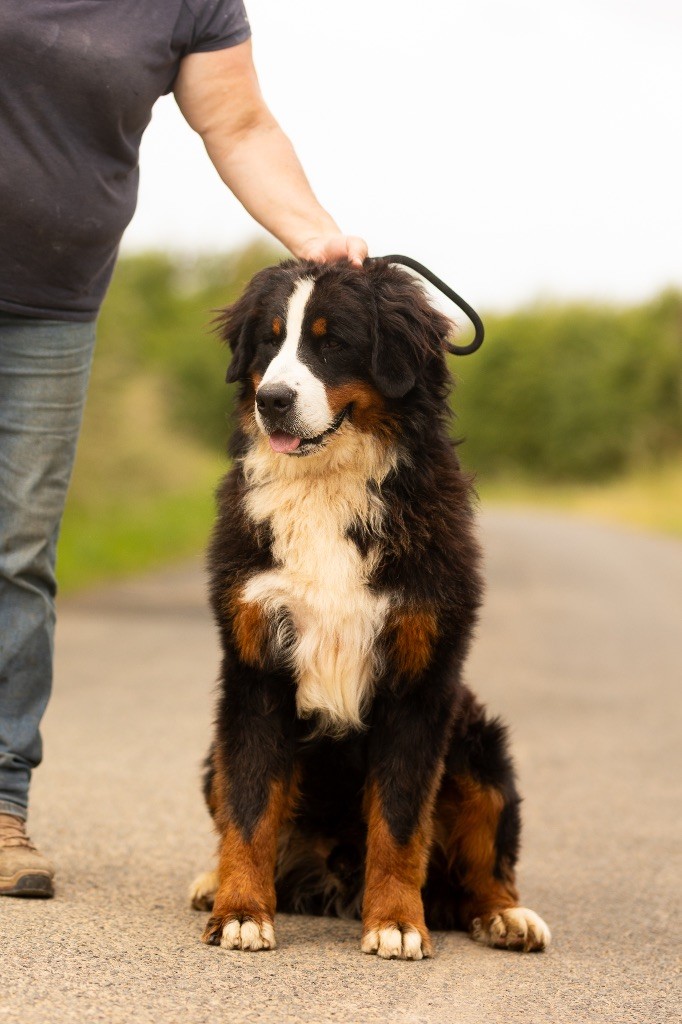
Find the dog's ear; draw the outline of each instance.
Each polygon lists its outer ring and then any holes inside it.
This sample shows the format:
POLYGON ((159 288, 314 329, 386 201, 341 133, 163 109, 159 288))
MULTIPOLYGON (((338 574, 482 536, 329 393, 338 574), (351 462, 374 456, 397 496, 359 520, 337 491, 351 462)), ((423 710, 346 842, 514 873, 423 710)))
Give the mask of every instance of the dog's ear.
POLYGON ((215 329, 231 349, 232 357, 226 373, 226 381, 233 384, 246 376, 254 355, 255 330, 264 298, 268 290, 269 278, 269 267, 254 276, 243 293, 237 301, 219 313, 215 321, 215 329))
POLYGON ((371 368, 372 375, 380 392, 390 398, 401 398, 413 388, 422 369, 433 358, 443 359, 445 343, 452 332, 452 322, 433 306, 420 282, 406 271, 383 260, 372 260, 365 265, 376 308, 371 368))

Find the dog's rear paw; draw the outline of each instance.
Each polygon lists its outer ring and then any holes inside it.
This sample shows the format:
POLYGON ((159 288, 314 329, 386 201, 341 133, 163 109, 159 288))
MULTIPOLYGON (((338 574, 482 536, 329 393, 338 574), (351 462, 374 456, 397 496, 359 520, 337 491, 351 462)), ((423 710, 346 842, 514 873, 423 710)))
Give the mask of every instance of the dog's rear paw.
POLYGON ((551 942, 551 934, 549 928, 538 914, 528 908, 514 907, 482 917, 475 918, 471 925, 471 936, 474 940, 493 947, 526 952, 535 952, 544 950, 551 942))
POLYGON ((391 922, 382 927, 368 930, 363 936, 361 946, 362 952, 370 954, 375 954, 382 958, 389 959, 399 959, 420 960, 431 955, 432 950, 428 937, 422 935, 418 929, 408 924, 400 924, 396 922, 391 922))
POLYGON ((229 917, 212 917, 208 923, 203 936, 203 941, 211 945, 218 945, 225 949, 251 951, 268 950, 276 948, 275 934, 272 922, 265 919, 259 922, 250 917, 227 916, 229 917))
POLYGON ((217 871, 207 871, 196 877, 189 888, 189 895, 192 908, 201 911, 208 911, 212 910, 218 886, 218 875, 217 871))

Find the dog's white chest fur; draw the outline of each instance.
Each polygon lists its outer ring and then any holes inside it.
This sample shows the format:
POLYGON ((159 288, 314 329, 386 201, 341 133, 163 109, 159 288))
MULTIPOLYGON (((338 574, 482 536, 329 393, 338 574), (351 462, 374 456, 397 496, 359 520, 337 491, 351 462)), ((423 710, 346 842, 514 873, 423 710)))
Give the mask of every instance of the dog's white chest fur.
POLYGON ((380 500, 366 488, 368 479, 382 480, 391 465, 374 440, 349 429, 341 452, 336 443, 334 463, 324 472, 313 472, 301 461, 271 455, 262 445, 245 459, 245 471, 251 486, 246 501, 247 512, 254 522, 269 522, 273 537, 273 554, 277 568, 256 574, 244 585, 242 601, 258 603, 269 615, 285 610, 293 623, 296 636, 287 653, 297 677, 297 707, 302 716, 318 711, 332 730, 361 725, 363 708, 377 674, 376 639, 384 624, 389 604, 388 596, 374 594, 367 585, 376 557, 371 551, 365 558, 346 535, 350 526, 359 522, 379 529, 383 510, 380 500), (354 459, 344 459, 353 449, 354 459))

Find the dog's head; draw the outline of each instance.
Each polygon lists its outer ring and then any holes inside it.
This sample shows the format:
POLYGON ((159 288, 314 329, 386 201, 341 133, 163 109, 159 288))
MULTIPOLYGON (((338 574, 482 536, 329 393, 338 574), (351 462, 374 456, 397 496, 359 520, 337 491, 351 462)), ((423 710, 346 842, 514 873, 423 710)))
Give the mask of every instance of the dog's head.
POLYGON ((270 448, 281 455, 303 457, 324 448, 347 420, 359 430, 369 430, 386 435, 404 403, 423 384, 442 382, 445 375, 444 344, 453 329, 450 320, 432 306, 421 286, 412 275, 385 261, 367 261, 362 269, 347 263, 320 265, 290 260, 257 273, 239 300, 220 317, 220 328, 233 353, 226 380, 243 383, 242 402, 255 427, 269 439, 270 448))

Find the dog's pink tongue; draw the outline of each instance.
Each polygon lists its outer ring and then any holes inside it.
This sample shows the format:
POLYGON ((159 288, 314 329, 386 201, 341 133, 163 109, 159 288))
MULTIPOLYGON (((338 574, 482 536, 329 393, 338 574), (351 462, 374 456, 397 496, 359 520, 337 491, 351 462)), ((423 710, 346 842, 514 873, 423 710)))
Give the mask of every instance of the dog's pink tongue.
POLYGON ((280 453, 291 453, 299 447, 301 440, 300 438, 281 431, 276 431, 269 435, 269 442, 273 451, 280 453))

